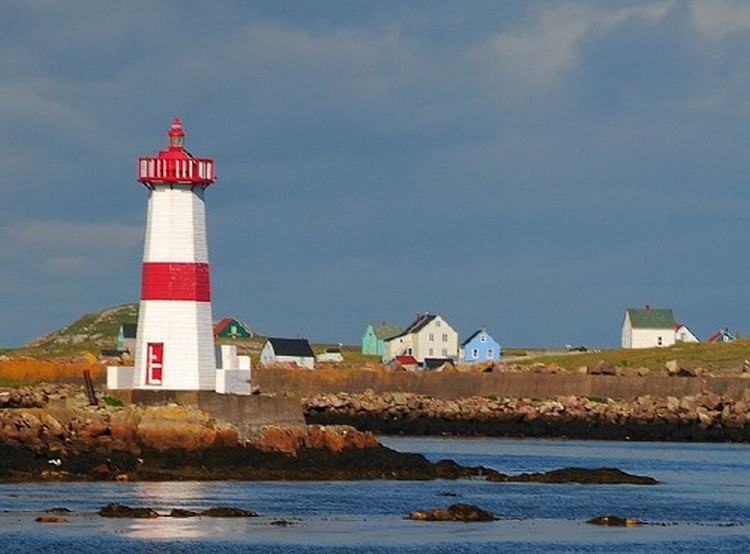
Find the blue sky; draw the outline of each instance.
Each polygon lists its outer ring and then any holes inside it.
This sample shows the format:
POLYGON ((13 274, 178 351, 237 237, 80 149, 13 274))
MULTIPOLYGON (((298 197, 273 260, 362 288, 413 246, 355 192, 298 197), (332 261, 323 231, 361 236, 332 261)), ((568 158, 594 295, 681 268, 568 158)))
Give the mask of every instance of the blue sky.
POLYGON ((206 192, 214 318, 233 314, 264 334, 356 343, 368 322, 383 320, 408 325, 416 312, 440 313, 464 338, 483 324, 503 346, 617 346, 624 308, 645 305, 669 308, 702 339, 725 325, 742 334, 750 333, 747 236, 750 216, 750 3, 739 1, 334 1, 140 1, 120 2, 3 0, 0 22, 0 282, 0 346, 18 346, 93 311, 138 300, 147 191, 135 181, 136 157, 162 149, 172 116, 181 116, 191 153, 216 159, 218 182, 206 192))

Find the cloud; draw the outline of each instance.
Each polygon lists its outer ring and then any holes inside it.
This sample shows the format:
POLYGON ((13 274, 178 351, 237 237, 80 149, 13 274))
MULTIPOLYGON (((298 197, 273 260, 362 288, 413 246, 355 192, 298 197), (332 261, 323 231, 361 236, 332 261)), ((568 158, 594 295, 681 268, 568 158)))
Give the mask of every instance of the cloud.
POLYGON ((750 31, 750 4, 743 0, 715 0, 708 2, 701 0, 693 0, 690 4, 691 19, 694 28, 703 34, 715 40, 719 40, 736 33, 750 31))
POLYGON ((85 275, 106 271, 108 266, 117 265, 116 260, 123 257, 125 253, 132 252, 142 241, 143 229, 115 223, 78 223, 54 221, 18 221, 9 223, 0 228, 0 241, 13 247, 4 249, 0 257, 4 266, 3 272, 12 273, 14 268, 25 268, 30 281, 51 279, 57 279, 64 275, 85 275))
POLYGON ((666 15, 672 5, 672 1, 642 5, 637 5, 615 10, 601 9, 607 4, 585 4, 577 3, 547 4, 538 10, 534 19, 522 28, 497 33, 486 42, 468 54, 469 61, 473 64, 485 83, 496 87, 498 92, 505 95, 521 97, 527 94, 544 94, 556 88, 565 74, 580 62, 579 45, 587 38, 605 36, 622 24, 634 18, 657 22, 666 15))

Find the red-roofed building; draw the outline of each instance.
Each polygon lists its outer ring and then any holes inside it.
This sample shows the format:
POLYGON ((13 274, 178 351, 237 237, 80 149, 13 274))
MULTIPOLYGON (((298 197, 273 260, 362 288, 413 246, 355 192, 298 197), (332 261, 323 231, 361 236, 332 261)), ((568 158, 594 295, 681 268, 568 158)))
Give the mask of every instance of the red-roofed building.
POLYGON ((228 338, 250 338, 254 335, 247 325, 232 317, 225 317, 216 324, 215 324, 213 333, 215 337, 228 338))

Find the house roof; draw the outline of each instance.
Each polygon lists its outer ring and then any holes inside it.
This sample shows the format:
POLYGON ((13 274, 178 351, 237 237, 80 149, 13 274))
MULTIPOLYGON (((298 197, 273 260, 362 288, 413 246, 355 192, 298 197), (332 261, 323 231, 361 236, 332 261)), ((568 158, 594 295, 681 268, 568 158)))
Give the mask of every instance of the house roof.
POLYGON ((417 333, 437 317, 436 315, 427 313, 422 314, 417 314, 415 321, 411 325, 401 332, 395 335, 388 337, 387 340, 395 339, 396 338, 407 335, 417 333))
POLYGON ((249 330, 245 324, 232 317, 223 317, 214 327, 214 335, 218 335, 226 329, 230 324, 234 323, 242 327, 245 332, 249 334, 249 330))
POLYGON ((415 357, 411 355, 397 355, 394 359, 402 365, 418 365, 419 363, 415 357))
POLYGON ((267 338, 269 343, 270 342, 273 348, 274 352, 277 356, 312 357, 315 357, 308 340, 306 339, 267 338))
POLYGON ((729 342, 735 340, 735 337, 726 329, 721 329, 708 338, 708 342, 729 342))
POLYGON ((461 347, 465 346, 481 333, 484 332, 488 335, 487 336, 494 340, 484 328, 480 328, 471 335, 461 343, 461 347))
POLYGON ((633 308, 628 308, 626 312, 630 320, 632 328, 651 329, 674 329, 675 323, 673 312, 671 309, 655 309, 646 307, 641 309, 633 308))
POLYGON ((382 322, 375 324, 371 324, 373 332, 377 338, 382 340, 398 335, 403 332, 403 327, 397 325, 384 322, 382 322))

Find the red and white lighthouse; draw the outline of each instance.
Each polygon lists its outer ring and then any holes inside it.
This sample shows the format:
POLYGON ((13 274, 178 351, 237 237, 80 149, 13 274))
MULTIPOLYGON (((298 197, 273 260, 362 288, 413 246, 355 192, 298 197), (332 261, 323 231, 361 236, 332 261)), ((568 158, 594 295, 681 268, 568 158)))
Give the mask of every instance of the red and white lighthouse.
POLYGON ((149 191, 142 274, 133 388, 180 390, 215 390, 217 365, 214 347, 204 194, 207 187, 214 182, 214 161, 209 158, 197 158, 185 150, 183 129, 180 120, 175 117, 168 132, 169 146, 154 156, 140 157, 138 163, 138 179, 149 191))

